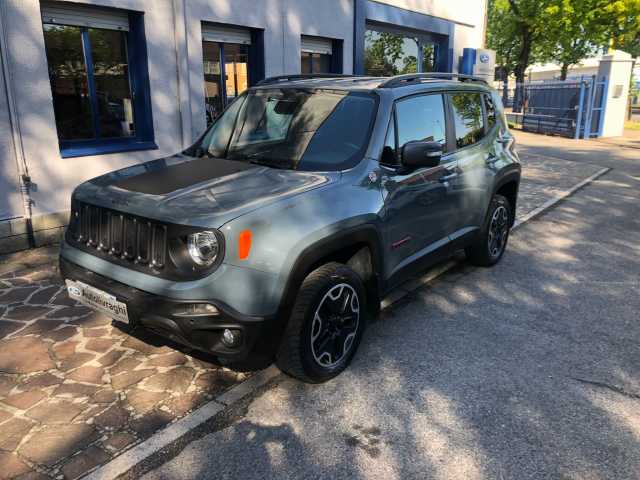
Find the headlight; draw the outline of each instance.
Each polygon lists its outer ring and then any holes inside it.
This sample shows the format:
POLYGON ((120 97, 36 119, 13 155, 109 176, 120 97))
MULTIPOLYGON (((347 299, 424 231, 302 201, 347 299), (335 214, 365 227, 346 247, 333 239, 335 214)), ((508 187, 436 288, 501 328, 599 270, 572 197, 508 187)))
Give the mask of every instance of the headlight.
POLYGON ((210 231, 204 231, 191 234, 188 237, 188 251, 191 258, 197 265, 204 266, 210 266, 215 262, 219 253, 220 246, 217 238, 214 232, 210 231))

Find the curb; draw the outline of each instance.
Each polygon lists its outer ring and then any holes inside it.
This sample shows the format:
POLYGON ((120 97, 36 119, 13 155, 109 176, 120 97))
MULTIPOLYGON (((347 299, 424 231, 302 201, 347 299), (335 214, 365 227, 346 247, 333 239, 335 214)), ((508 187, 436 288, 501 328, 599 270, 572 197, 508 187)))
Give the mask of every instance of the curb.
POLYGON ((210 401, 184 417, 156 433, 141 443, 135 446, 83 477, 84 480, 108 480, 115 479, 126 473, 138 464, 153 454, 177 440, 192 430, 216 416, 230 405, 241 399, 281 374, 282 373, 273 365, 254 375, 244 382, 232 388, 215 400, 210 401))
MULTIPOLYGON (((186 416, 156 433, 141 443, 135 446, 83 477, 83 480, 111 480, 116 479, 129 471, 142 461, 174 442, 192 430, 213 418, 228 407, 242 399, 281 374, 280 370, 274 364, 266 369, 256 374, 244 382, 232 388, 216 399, 205 404, 186 416)), ((460 263, 456 260, 450 260, 433 268, 423 276, 401 285, 381 301, 381 309, 385 310, 412 292, 431 282, 460 263)), ((604 168, 530 212, 515 222, 512 230, 515 230, 611 170, 610 168, 604 168)))
POLYGON ((563 192, 558 196, 549 200, 539 207, 525 215, 520 219, 516 220, 512 229, 515 230, 528 221, 538 216, 545 211, 573 194, 587 185, 591 183, 603 175, 609 172, 612 168, 603 168, 594 174, 570 188, 570 189, 563 192))

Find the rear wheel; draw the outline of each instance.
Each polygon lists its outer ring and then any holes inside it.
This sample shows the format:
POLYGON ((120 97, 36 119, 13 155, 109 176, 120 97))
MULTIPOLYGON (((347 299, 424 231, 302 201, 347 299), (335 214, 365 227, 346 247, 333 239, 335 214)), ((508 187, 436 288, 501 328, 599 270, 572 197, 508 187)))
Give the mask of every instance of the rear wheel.
POLYGON ((277 355, 277 364, 281 370, 301 380, 312 383, 324 382, 334 377, 344 370, 351 361, 359 344, 365 325, 366 302, 363 283, 359 276, 347 266, 336 263, 329 263, 317 269, 307 276, 298 293, 287 328, 277 355))
POLYGON ((512 224, 511 219, 512 212, 509 202, 504 196, 496 194, 492 199, 485 223, 476 240, 472 245, 465 249, 467 258, 472 264, 480 266, 492 266, 499 262, 506 249, 509 233, 512 224))

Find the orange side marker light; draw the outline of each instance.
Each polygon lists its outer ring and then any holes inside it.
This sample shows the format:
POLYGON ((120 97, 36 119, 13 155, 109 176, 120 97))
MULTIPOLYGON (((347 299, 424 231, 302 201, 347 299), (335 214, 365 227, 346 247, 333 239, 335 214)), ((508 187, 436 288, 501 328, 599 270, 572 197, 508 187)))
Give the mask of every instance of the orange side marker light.
POLYGON ((249 257, 252 241, 252 234, 251 230, 245 230, 240 232, 239 236, 238 245, 238 255, 240 260, 244 260, 249 257))

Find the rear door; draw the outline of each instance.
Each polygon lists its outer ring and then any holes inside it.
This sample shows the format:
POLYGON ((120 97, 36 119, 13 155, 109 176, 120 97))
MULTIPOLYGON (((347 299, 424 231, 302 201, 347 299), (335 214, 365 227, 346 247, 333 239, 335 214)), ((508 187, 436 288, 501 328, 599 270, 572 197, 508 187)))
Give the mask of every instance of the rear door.
POLYGON ((456 151, 453 155, 457 162, 457 176, 451 179, 452 193, 456 200, 456 225, 451 238, 456 239, 467 234, 471 234, 481 226, 491 198, 494 172, 490 167, 495 155, 495 151, 492 138, 495 134, 495 128, 488 129, 483 92, 467 90, 449 93, 448 97, 451 117, 455 132, 453 147, 456 151))

